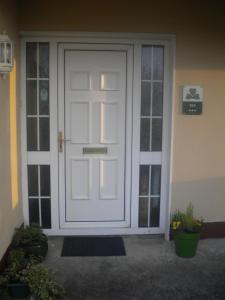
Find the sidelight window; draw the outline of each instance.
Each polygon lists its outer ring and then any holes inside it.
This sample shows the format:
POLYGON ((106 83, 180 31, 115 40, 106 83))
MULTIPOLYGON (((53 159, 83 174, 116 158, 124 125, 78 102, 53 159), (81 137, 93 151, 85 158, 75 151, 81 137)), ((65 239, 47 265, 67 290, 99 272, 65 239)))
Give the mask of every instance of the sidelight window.
POLYGON ((160 210, 161 188, 161 164, 162 142, 163 109, 163 98, 164 76, 164 46, 150 46, 142 46, 141 80, 141 104, 140 127, 140 154, 141 162, 139 172, 139 227, 160 227, 160 210))
POLYGON ((27 43, 26 50, 26 100, 27 122, 27 151, 49 151, 50 149, 49 115, 49 43, 27 43))
POLYGON ((50 179, 50 164, 42 164, 38 155, 42 152, 44 154, 50 151, 50 132, 49 87, 49 43, 44 43, 30 42, 26 44, 26 109, 27 143, 27 152, 37 156, 29 157, 27 168, 28 192, 29 224, 35 223, 44 228, 51 228, 51 202, 50 179), (33 163, 31 159, 36 158, 33 163), (36 162, 38 158, 38 165, 36 162))

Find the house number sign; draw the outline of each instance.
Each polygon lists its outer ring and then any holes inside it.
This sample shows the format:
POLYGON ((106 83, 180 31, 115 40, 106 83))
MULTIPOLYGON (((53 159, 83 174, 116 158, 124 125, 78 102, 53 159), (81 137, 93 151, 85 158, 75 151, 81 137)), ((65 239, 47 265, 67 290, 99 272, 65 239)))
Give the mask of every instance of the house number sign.
POLYGON ((183 92, 182 97, 183 95, 182 104, 182 113, 188 115, 198 115, 202 114, 203 96, 203 89, 199 86, 184 86, 183 88, 183 92))

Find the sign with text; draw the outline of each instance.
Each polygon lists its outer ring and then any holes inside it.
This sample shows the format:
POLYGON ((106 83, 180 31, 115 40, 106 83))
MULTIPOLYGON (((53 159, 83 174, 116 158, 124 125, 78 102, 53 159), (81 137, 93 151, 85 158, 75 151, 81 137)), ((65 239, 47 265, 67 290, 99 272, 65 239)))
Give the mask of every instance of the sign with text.
POLYGON ((182 113, 188 115, 198 115, 202 114, 203 94, 203 89, 199 86, 185 86, 183 87, 182 108, 182 113))

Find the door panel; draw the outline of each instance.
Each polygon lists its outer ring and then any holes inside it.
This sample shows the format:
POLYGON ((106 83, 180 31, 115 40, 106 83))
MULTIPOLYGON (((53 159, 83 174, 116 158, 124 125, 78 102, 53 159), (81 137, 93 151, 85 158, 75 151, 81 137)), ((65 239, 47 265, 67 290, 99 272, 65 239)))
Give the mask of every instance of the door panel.
POLYGON ((125 51, 73 50, 67 50, 65 53, 65 101, 64 105, 65 115, 64 117, 65 127, 65 219, 67 223, 75 222, 118 222, 125 221, 125 189, 124 185, 125 175, 125 167, 126 157, 125 153, 126 129, 126 88, 127 76, 126 72, 127 64, 127 55, 125 51))
POLYGON ((116 102, 112 103, 101 103, 100 106, 100 132, 101 136, 100 139, 100 143, 104 144, 105 143, 110 144, 114 143, 118 143, 118 122, 117 124, 118 108, 119 104, 116 102))
POLYGON ((89 126, 90 128, 89 119, 89 103, 87 102, 71 102, 70 105, 70 120, 71 142, 72 144, 89 143, 89 126))
POLYGON ((71 198, 72 200, 76 200, 89 199, 90 195, 90 185, 89 181, 90 173, 90 164, 89 159, 72 159, 71 162, 71 198))

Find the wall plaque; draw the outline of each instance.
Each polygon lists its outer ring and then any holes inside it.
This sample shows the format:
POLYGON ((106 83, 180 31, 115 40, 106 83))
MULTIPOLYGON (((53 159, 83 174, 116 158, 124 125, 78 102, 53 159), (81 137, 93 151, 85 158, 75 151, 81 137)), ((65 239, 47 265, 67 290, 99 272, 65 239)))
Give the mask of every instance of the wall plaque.
POLYGON ((182 113, 188 115, 198 115, 202 114, 203 96, 203 89, 199 86, 184 86, 183 88, 183 92, 182 97, 183 95, 182 102, 182 113))

